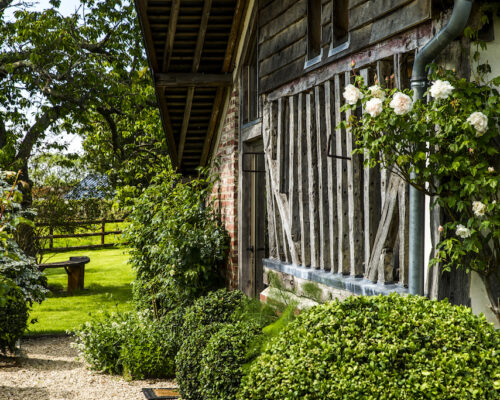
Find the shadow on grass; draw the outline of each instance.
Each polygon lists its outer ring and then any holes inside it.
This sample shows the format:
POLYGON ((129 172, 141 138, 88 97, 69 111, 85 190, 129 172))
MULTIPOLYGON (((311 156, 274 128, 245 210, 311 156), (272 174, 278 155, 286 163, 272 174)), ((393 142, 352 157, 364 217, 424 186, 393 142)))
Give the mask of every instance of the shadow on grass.
POLYGON ((108 300, 119 301, 127 301, 131 299, 131 285, 113 286, 111 285, 105 286, 93 283, 89 287, 82 290, 77 290, 70 294, 64 290, 60 290, 52 291, 52 295, 50 297, 55 299, 60 298, 71 298, 93 296, 99 295, 101 298, 109 296, 111 298, 108 300))

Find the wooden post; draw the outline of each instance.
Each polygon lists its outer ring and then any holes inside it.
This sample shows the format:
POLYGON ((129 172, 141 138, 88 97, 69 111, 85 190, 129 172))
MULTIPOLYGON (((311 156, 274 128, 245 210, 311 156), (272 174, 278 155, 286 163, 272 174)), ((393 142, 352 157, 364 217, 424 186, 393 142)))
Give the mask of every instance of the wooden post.
POLYGON ((289 161, 288 174, 289 172, 288 185, 289 217, 292 239, 298 242, 301 236, 300 227, 299 204, 298 177, 298 173, 300 168, 298 162, 299 157, 298 152, 298 143, 300 140, 298 133, 298 123, 297 96, 291 96, 288 98, 289 102, 288 108, 289 112, 288 134, 289 136, 289 161))
MULTIPOLYGON (((391 74, 392 68, 392 63, 385 61, 378 61, 376 65, 376 70, 377 78, 379 82, 379 86, 383 88, 389 87, 389 78, 391 74)), ((380 179, 381 201, 381 208, 383 207, 385 199, 387 188, 389 178, 388 177, 389 171, 384 167, 380 167, 380 179)))
MULTIPOLYGON (((274 205, 271 179, 269 169, 266 167, 266 194, 267 210, 268 226, 269 248, 270 257, 277 259, 279 258, 279 246, 276 229, 274 205)), ((273 147, 272 140, 272 131, 273 107, 271 102, 265 102, 264 105, 263 128, 263 135, 265 158, 270 161, 272 158, 273 147)))
POLYGON ((105 243, 105 229, 106 221, 107 220, 103 219, 101 225, 101 245, 104 245, 105 243))
POLYGON ((271 156, 271 160, 277 160, 277 144, 278 122, 278 101, 272 101, 270 107, 270 116, 269 127, 270 125, 269 137, 271 148, 270 154, 271 156))
POLYGON ((400 185, 398 194, 399 214, 399 231, 398 233, 399 237, 399 281, 403 286, 408 286, 409 251, 409 186, 406 182, 402 181, 400 185))
MULTIPOLYGON (((361 190, 362 175, 361 174, 361 160, 359 154, 352 154, 355 147, 354 140, 351 129, 346 129, 346 146, 347 156, 352 158, 347 164, 348 193, 349 213, 348 217, 349 223, 349 235, 350 259, 351 263, 350 270, 351 275, 359 277, 363 275, 364 271, 363 261, 364 257, 363 208, 361 190)), ((346 72, 344 75, 346 85, 350 84, 350 72, 346 72)), ((350 118, 350 111, 346 111, 346 120, 350 118)))
MULTIPOLYGON (((408 285, 409 251, 409 186, 406 182, 402 181, 399 188, 398 195, 399 203, 399 227, 398 231, 399 239, 399 247, 398 251, 399 257, 399 264, 400 282, 404 285, 408 285)), ((394 67, 395 83, 397 88, 400 89, 408 88, 410 84, 407 71, 407 56, 399 53, 394 55, 394 67)))
MULTIPOLYGON (((337 196, 338 240, 338 274, 348 275, 350 271, 349 231, 348 218, 347 168, 347 160, 339 158, 336 159, 336 172, 337 196)), ((335 91, 335 117, 337 124, 341 121, 342 115, 340 110, 342 105, 341 94, 344 85, 339 75, 335 75, 334 79, 335 91)), ((345 138, 345 133, 343 129, 336 129, 336 155, 345 157, 347 156, 345 138)))
POLYGON ((315 166, 317 162, 316 132, 315 115, 315 105, 313 92, 306 93, 306 127, 307 149, 307 158, 308 188, 310 201, 309 206, 310 231, 311 253, 311 265, 315 268, 320 268, 319 239, 319 230, 317 229, 319 216, 318 211, 318 175, 315 166))
POLYGON ((315 87, 314 91, 315 95, 316 137, 317 164, 318 184, 317 188, 318 192, 319 239, 320 261, 320 267, 325 270, 330 270, 332 266, 330 255, 329 224, 328 210, 329 208, 327 166, 327 134, 326 130, 325 99, 324 89, 323 84, 315 87))
POLYGON ((53 235, 54 231, 53 230, 53 226, 49 226, 49 249, 51 249, 52 250, 54 246, 53 245, 53 235))
POLYGON ((309 218, 309 197, 308 192, 307 155, 306 112, 305 97, 304 93, 298 93, 298 99, 297 110, 298 114, 297 129, 297 176, 299 199, 299 212, 300 226, 301 248, 301 263, 308 268, 311 264, 310 223, 309 218))
MULTIPOLYGON (((338 235, 337 200, 336 175, 336 160, 332 157, 327 157, 327 174, 328 208, 330 247, 330 261, 332 271, 336 271, 338 246, 338 235)), ((335 109, 333 88, 331 81, 327 81, 324 85, 325 95, 325 106, 326 132, 327 140, 330 140, 330 151, 334 156, 337 151, 335 139, 335 126, 337 122, 335 116, 335 109)))
POLYGON ((278 101, 278 110, 277 133, 277 160, 279 192, 282 193, 288 193, 288 179, 289 159, 289 138, 287 126, 287 114, 288 102, 286 98, 280 98, 278 101))
MULTIPOLYGON (((363 192, 364 214, 364 268, 366 269, 369 263, 372 249, 380 219, 381 207, 380 178, 380 171, 378 166, 371 168, 365 165, 364 169, 363 192)), ((366 85, 370 85, 368 73, 368 69, 364 69, 359 72, 363 78, 366 85)), ((369 162, 371 158, 365 149, 364 156, 365 162, 369 162)))

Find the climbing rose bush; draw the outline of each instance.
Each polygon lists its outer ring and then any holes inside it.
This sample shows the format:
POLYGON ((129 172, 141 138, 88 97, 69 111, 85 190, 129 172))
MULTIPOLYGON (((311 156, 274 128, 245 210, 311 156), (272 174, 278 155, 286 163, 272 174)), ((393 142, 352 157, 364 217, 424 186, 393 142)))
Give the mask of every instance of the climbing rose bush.
POLYGON ((483 85, 458 78, 453 71, 438 70, 434 65, 431 69, 431 84, 427 93, 428 101, 412 101, 413 94, 410 90, 382 89, 377 85, 366 88, 361 77, 356 76, 355 85, 360 94, 351 88, 343 94, 347 103, 342 110, 352 109, 352 117, 339 125, 345 129, 351 129, 357 140, 358 154, 365 154, 365 164, 372 166, 382 164, 424 193, 433 197, 433 203, 442 207, 448 222, 438 229, 440 235, 436 259, 432 259, 432 265, 439 263, 446 270, 456 267, 476 271, 487 277, 494 275, 500 262, 500 250, 499 162, 498 152, 500 147, 499 123, 500 113, 500 95, 496 88, 500 83, 500 76, 483 85), (361 106, 362 112, 353 112, 361 106))

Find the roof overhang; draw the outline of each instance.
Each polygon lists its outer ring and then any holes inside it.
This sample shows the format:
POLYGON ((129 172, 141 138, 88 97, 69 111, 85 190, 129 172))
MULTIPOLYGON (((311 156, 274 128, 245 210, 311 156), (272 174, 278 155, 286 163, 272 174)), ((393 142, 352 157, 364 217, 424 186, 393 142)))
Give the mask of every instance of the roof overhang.
POLYGON ((193 174, 198 166, 206 165, 213 147, 216 134, 222 121, 224 105, 231 92, 236 55, 248 1, 239 0, 135 0, 147 54, 152 74, 163 126, 173 164, 184 174, 193 174))

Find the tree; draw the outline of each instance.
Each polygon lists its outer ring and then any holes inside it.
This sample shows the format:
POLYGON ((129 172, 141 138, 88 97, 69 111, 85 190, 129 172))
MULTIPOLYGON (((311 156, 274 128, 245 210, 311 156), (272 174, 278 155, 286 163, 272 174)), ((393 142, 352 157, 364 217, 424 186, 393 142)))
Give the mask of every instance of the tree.
POLYGON ((65 131, 81 133, 89 138, 89 149, 95 143, 108 143, 114 155, 122 161, 123 141, 139 131, 143 133, 148 129, 137 120, 152 112, 154 136, 158 134, 159 119, 155 110, 156 104, 146 67, 139 29, 133 5, 119 0, 82 0, 80 9, 70 16, 62 16, 57 10, 58 1, 51 0, 52 8, 42 11, 31 11, 27 5, 18 6, 12 21, 7 21, 2 11, 13 4, 12 0, 2 0, 0 4, 0 121, 0 164, 11 169, 17 167, 22 169, 25 181, 28 177, 28 162, 37 146, 41 145, 49 132, 56 135, 65 131))
MULTIPOLYGON (((166 153, 165 140, 161 139, 158 112, 142 46, 140 32, 133 4, 120 0, 81 0, 81 7, 70 16, 63 16, 57 10, 60 0, 51 0, 52 8, 42 11, 34 11, 24 3, 14 5, 13 0, 0 0, 0 167, 11 170, 22 170, 23 179, 29 183, 23 191, 24 207, 31 205, 31 182, 28 171, 29 162, 36 149, 43 144, 49 133, 56 136, 64 132, 78 133, 85 136, 93 165, 103 171, 126 165, 133 165, 133 176, 141 178, 145 174, 137 170, 138 166, 151 165, 145 162, 129 161, 139 154, 154 160, 166 153), (5 9, 15 6, 14 19, 6 20, 5 9)), ((51 146, 59 149, 58 143, 51 146)))

